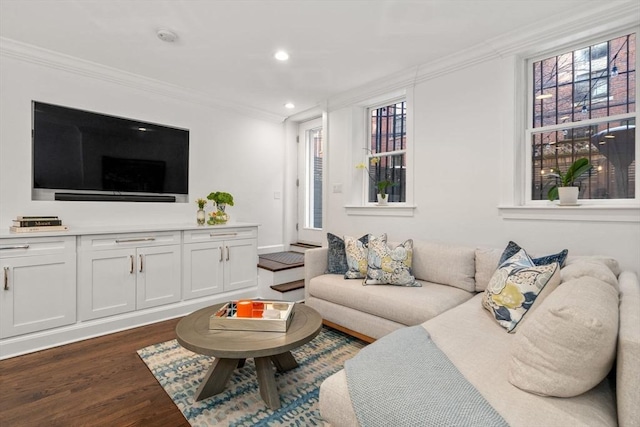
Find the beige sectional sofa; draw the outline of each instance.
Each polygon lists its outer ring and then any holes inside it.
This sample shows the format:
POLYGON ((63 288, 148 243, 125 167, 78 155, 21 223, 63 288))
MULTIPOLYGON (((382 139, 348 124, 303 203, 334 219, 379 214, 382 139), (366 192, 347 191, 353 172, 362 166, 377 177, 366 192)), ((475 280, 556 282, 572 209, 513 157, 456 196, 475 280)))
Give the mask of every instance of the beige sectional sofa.
MULTIPOLYGON (((386 285, 363 285, 360 279, 347 280, 336 274, 327 274, 327 247, 307 251, 305 258, 305 302, 319 312, 327 324, 372 342, 405 326, 421 325, 456 367, 510 426, 640 426, 640 297, 640 287, 637 275, 630 271, 620 272, 614 259, 570 257, 561 271, 563 281, 550 297, 541 302, 523 323, 531 322, 527 330, 508 333, 482 305, 483 293, 496 269, 502 251, 497 249, 482 249, 414 241, 412 271, 422 287, 402 287, 386 285), (573 397, 547 397, 527 391, 512 385, 514 353, 529 338, 535 341, 535 323, 549 313, 542 306, 557 304, 561 292, 555 297, 554 293, 567 283, 565 295, 571 288, 579 290, 581 281, 586 284, 594 275, 599 283, 612 283, 619 295, 619 315, 616 358, 612 372, 590 390, 573 397)), ((346 374, 343 369, 325 380, 320 389, 320 411, 324 420, 334 426, 359 426, 350 396, 346 374)), ((586 355, 591 349, 586 347, 574 349, 586 355)), ((580 361, 575 375, 580 376, 580 361)))

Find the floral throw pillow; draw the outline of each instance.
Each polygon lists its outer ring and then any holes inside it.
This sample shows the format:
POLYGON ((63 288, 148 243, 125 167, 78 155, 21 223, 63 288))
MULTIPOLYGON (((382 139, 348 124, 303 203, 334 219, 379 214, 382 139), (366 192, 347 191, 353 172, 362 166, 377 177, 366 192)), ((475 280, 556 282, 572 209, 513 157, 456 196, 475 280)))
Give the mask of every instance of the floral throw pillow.
MULTIPOLYGON (((559 263, 560 267, 563 267, 566 260, 569 251, 565 249, 556 254, 552 254, 532 259, 533 265, 542 265, 551 264, 555 262, 559 263)), ((500 265, 508 259, 517 253, 522 249, 518 244, 510 240, 508 244, 503 252, 499 261, 498 265, 500 265)))
MULTIPOLYGON (((340 274, 344 275, 348 270, 345 248, 345 243, 343 239, 331 233, 327 233, 328 249, 328 262, 327 273, 332 274, 340 274)), ((363 236, 359 239, 365 246, 368 242, 368 234, 363 236)))
MULTIPOLYGON (((367 269, 367 257, 368 251, 367 244, 362 242, 361 240, 350 236, 344 236, 346 258, 348 270, 346 272, 344 276, 345 279, 361 279, 366 277, 367 269)), ((383 233, 378 239, 382 240, 386 243, 387 235, 383 233)), ((373 236, 369 236, 370 239, 373 236)))
POLYGON ((551 264, 537 266, 522 249, 501 264, 492 277, 485 292, 482 302, 484 307, 491 312, 498 323, 511 333, 523 319, 524 315, 529 311, 538 297, 546 286, 555 287, 560 283, 559 266, 558 261, 551 264))
POLYGON ((387 246, 386 242, 374 236, 369 236, 368 254, 367 259, 368 267, 366 277, 363 283, 365 285, 372 285, 387 284, 392 285, 418 287, 422 285, 414 279, 411 268, 413 251, 413 241, 410 239, 392 249, 387 246))

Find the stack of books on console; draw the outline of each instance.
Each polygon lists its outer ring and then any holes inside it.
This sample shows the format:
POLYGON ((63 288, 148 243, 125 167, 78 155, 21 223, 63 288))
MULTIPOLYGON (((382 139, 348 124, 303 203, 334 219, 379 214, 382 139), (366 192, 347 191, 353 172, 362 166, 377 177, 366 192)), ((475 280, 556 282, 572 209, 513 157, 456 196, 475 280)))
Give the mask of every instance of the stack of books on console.
POLYGON ((36 232, 57 231, 65 231, 69 229, 67 225, 62 225, 62 221, 56 216, 18 216, 13 222, 13 226, 9 227, 11 232, 20 233, 36 232))

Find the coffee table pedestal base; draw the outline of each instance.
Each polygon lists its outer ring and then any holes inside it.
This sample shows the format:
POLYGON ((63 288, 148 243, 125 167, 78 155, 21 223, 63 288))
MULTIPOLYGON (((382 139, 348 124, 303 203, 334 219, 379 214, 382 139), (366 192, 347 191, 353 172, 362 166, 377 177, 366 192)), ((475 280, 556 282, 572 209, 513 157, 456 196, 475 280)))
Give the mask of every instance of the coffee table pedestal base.
MULTIPOLYGON (((270 409, 277 409, 281 407, 273 367, 274 365, 278 372, 283 372, 299 367, 291 352, 288 351, 277 355, 269 357, 258 357, 254 359, 259 387, 260 395, 270 409)), ((216 358, 210 367, 203 380, 196 392, 194 400, 199 401, 224 391, 228 382, 236 367, 242 367, 244 359, 234 359, 216 358)))

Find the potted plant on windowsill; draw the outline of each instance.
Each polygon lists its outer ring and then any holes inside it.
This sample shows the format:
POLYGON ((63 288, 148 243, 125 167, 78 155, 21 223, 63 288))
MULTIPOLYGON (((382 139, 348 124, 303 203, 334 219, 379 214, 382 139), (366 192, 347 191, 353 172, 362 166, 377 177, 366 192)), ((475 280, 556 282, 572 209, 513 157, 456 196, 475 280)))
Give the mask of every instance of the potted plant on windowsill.
POLYGON ((578 179, 593 167, 587 158, 579 158, 570 165, 566 172, 562 172, 556 162, 556 168, 551 170, 549 177, 556 178, 556 184, 551 187, 548 192, 548 201, 559 199, 559 204, 567 206, 577 204, 579 189, 575 184, 578 179))
POLYGON ((225 224, 229 219, 229 215, 225 211, 227 205, 233 206, 234 204, 233 196, 229 193, 225 192, 211 192, 207 197, 207 199, 212 200, 216 205, 217 211, 210 213, 210 217, 207 223, 211 225, 216 224, 225 224))
MULTIPOLYGON (((357 169, 365 170, 368 176, 372 183, 376 186, 377 190, 377 197, 378 205, 386 205, 388 201, 388 189, 396 184, 395 182, 388 179, 381 180, 377 180, 375 174, 372 173, 365 163, 360 163, 356 165, 357 169)), ((369 157, 369 165, 377 165, 380 161, 380 157, 369 157)), ((372 152, 371 151, 367 149, 368 152, 372 152)))

